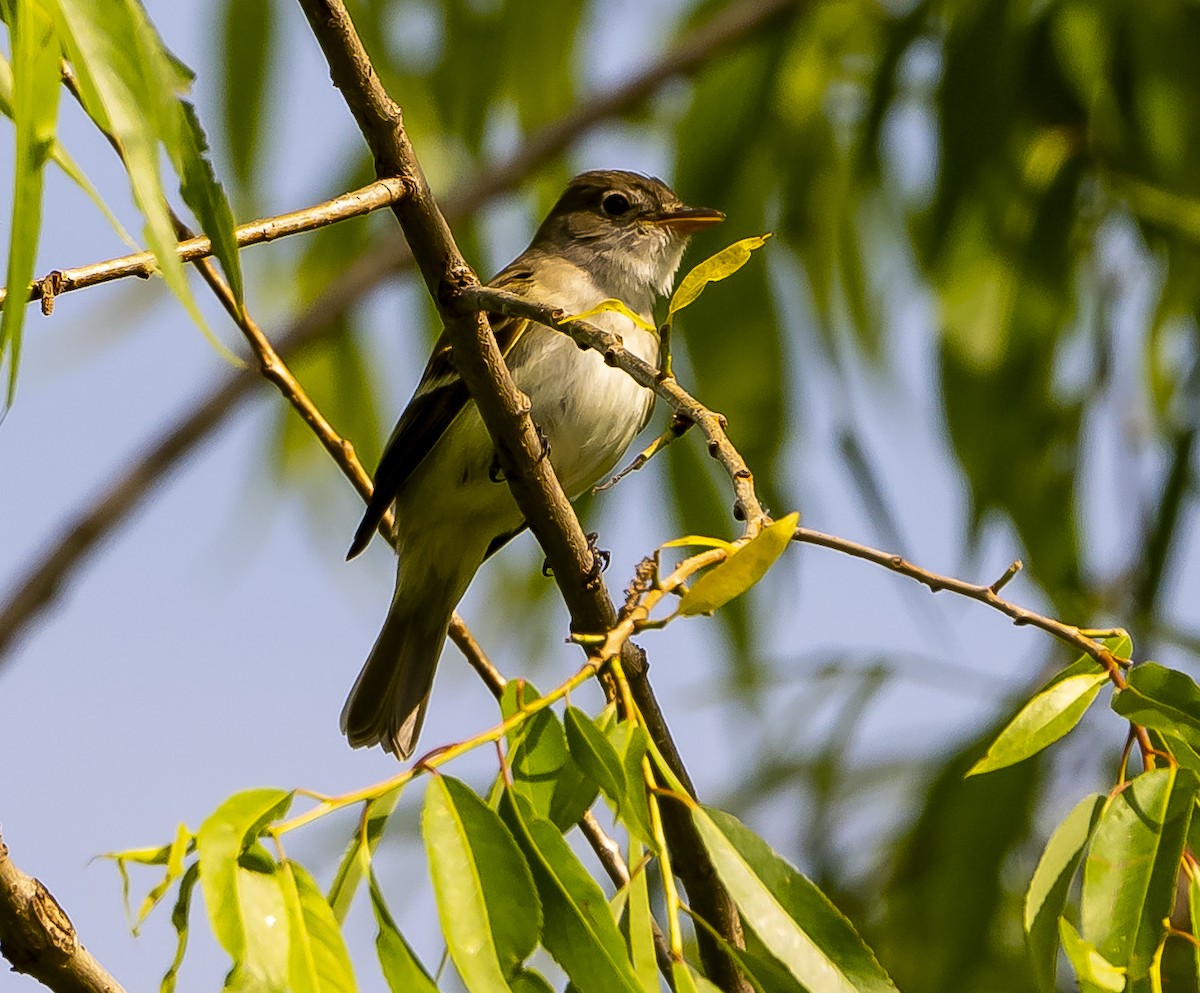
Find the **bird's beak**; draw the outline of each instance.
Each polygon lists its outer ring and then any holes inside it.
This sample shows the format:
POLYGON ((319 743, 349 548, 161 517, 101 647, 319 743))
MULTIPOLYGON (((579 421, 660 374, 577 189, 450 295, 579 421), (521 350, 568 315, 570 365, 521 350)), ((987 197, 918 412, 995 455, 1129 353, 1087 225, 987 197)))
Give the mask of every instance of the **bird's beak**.
POLYGON ((718 223, 725 219, 725 215, 720 211, 708 208, 697 208, 681 206, 676 208, 647 215, 644 219, 647 223, 664 226, 680 234, 690 234, 718 223))

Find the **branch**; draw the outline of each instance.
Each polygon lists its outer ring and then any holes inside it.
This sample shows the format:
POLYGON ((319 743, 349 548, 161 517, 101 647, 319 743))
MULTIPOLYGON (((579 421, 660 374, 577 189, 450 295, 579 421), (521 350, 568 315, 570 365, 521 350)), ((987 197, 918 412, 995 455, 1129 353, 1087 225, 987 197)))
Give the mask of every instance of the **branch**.
POLYGON ((20 870, 10 859, 8 850, 0 837, 0 951, 16 971, 30 976, 56 993, 124 993, 124 989, 81 944, 74 927, 64 910, 41 882, 20 870))
MULTIPOLYGON (((463 291, 479 288, 479 282, 458 251, 449 228, 426 183, 403 126, 402 113, 382 87, 341 0, 299 0, 330 66, 331 76, 352 111, 375 160, 378 174, 401 176, 411 195, 392 205, 442 319, 453 350, 456 368, 469 390, 494 443, 513 496, 542 547, 571 614, 575 631, 604 632, 616 621, 616 612, 583 531, 543 451, 526 399, 515 386, 485 317, 478 310, 465 313, 456 301, 463 291)), ((671 842, 686 867, 689 894, 699 910, 731 945, 742 945, 740 921, 732 901, 718 880, 686 809, 673 821, 671 842)), ((699 944, 709 976, 728 992, 748 989, 734 962, 718 942, 704 935, 699 944)), ((642 692, 648 707, 660 715, 650 733, 661 734, 661 748, 683 769, 644 675, 644 660, 630 650, 631 672, 641 672, 642 692)))
MULTIPOLYGON (((161 434, 138 447, 141 457, 85 502, 86 510, 63 528, 60 536, 26 570, 0 612, 0 665, 29 623, 56 600, 70 578, 94 548, 122 524, 189 453, 209 438, 262 382, 255 370, 234 371, 161 434)), ((751 39, 783 16, 798 12, 802 0, 741 0, 687 36, 661 60, 625 84, 601 94, 532 135, 513 155, 473 178, 445 200, 446 214, 452 221, 467 217, 492 199, 514 188, 530 174, 604 119, 635 109, 670 79, 696 72, 714 57, 751 39)), ((287 358, 324 337, 334 322, 384 277, 409 265, 413 258, 402 238, 396 237, 353 262, 324 292, 319 303, 297 318, 278 337, 278 352, 287 358)))
POLYGON ((726 434, 726 419, 703 405, 680 386, 673 376, 664 377, 659 370, 624 348, 620 336, 585 321, 563 321, 564 311, 526 299, 509 292, 488 287, 478 287, 463 291, 460 295, 463 307, 531 319, 570 334, 575 340, 601 353, 608 364, 624 371, 641 385, 654 391, 683 419, 697 426, 706 438, 709 454, 720 462, 730 479, 735 493, 733 517, 747 523, 747 536, 752 536, 769 518, 756 496, 753 483, 753 474, 726 434))
MULTIPOLYGON (((381 179, 364 187, 308 208, 253 221, 237 227, 234 232, 238 247, 241 248, 316 229, 341 221, 361 216, 391 204, 404 195, 404 188, 395 179, 381 179)), ((153 253, 146 251, 73 268, 54 270, 30 285, 28 301, 42 300, 44 313, 52 309, 54 296, 127 277, 149 278, 158 269, 153 253)), ((213 251, 209 237, 190 235, 176 245, 175 251, 181 262, 190 263, 207 258, 213 251)), ((8 290, 0 287, 0 309, 4 305, 8 290)))

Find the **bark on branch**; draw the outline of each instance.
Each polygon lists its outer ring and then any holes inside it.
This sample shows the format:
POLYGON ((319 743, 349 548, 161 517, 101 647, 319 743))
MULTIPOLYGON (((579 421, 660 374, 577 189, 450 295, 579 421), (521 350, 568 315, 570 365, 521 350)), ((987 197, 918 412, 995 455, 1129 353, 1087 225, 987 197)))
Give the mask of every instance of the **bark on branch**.
POLYGON ((13 970, 30 976, 57 993, 125 993, 124 989, 82 945, 71 921, 53 896, 39 880, 26 874, 12 862, 7 848, 0 837, 0 953, 11 965, 13 970))
MULTIPOLYGON (((341 0, 299 0, 330 66, 332 80, 342 93, 374 157, 378 174, 401 177, 410 194, 392 206, 441 316, 454 352, 456 368, 468 387, 499 454, 506 479, 523 514, 545 552, 578 632, 604 632, 616 623, 616 611, 576 516, 542 450, 527 398, 516 389, 486 319, 479 311, 463 311, 459 302, 462 292, 479 288, 479 281, 458 251, 449 228, 428 187, 403 127, 402 112, 383 89, 341 0)), ((741 945, 741 930, 736 908, 719 882, 686 812, 668 822, 669 841, 693 906, 730 944, 741 945)), ((707 972, 726 991, 748 990, 731 957, 712 939, 703 934, 700 945, 707 972)), ((683 769, 635 651, 630 650, 630 678, 640 684, 648 715, 656 715, 648 728, 673 763, 683 769)))

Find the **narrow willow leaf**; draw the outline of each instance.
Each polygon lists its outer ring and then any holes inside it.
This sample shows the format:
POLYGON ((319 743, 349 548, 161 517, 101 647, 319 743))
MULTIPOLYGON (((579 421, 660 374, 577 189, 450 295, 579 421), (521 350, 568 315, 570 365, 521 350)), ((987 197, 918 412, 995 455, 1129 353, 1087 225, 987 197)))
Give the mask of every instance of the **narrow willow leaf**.
MULTIPOLYGON (((136 251, 139 247, 120 222, 78 164, 56 138, 50 145, 49 157, 89 198, 113 228, 122 241, 132 249, 136 251)), ((13 78, 12 67, 4 55, 0 53, 0 113, 11 119, 13 115, 13 78)))
POLYGON ((237 793, 227 799, 200 826, 196 838, 202 889, 210 922, 220 944, 236 962, 245 952, 246 932, 238 891, 238 858, 257 837, 266 824, 285 813, 292 801, 292 794, 282 790, 263 788, 237 793))
POLYGON ((617 818, 628 830, 653 851, 657 851, 657 844, 652 830, 642 761, 647 752, 648 740, 645 729, 626 720, 611 725, 607 733, 607 738, 621 761, 622 781, 621 799, 617 804, 617 818))
POLYGON ((60 42, 53 20, 41 0, 13 0, 10 9, 10 32, 13 61, 12 115, 15 127, 14 188, 5 283, 10 294, 0 315, 0 372, 7 363, 8 377, 5 406, 13 403, 20 359, 23 323, 26 315, 25 288, 32 282, 41 224, 44 168, 54 142, 60 87, 60 42))
POLYGON ((599 786, 609 800, 615 805, 619 804, 624 795, 624 774, 620 758, 613 746, 586 714, 578 708, 569 705, 565 711, 564 722, 567 741, 572 758, 599 786))
POLYGON ((686 547, 709 547, 729 549, 733 547, 733 542, 718 538, 700 535, 687 535, 664 543, 661 548, 686 547))
POLYGON ((177 938, 175 955, 160 984, 160 993, 174 993, 178 972, 182 964, 188 942, 191 895, 199 876, 199 863, 193 863, 186 871, 181 879, 178 895, 171 914, 171 922, 176 932, 177 938))
POLYGON ((692 818, 717 871, 744 919, 773 956, 804 986, 825 993, 897 993, 893 983, 850 923, 812 882, 803 876, 728 813, 697 806, 692 808, 692 818))
POLYGON ((1177 877, 1200 780, 1187 770, 1170 767, 1142 773, 1110 800, 1095 827, 1084 866, 1080 911, 1082 937, 1112 964, 1126 968, 1134 980, 1146 975, 1164 933, 1164 923, 1174 903, 1177 877))
POLYGON ((633 311, 624 303, 618 299, 609 298, 584 312, 561 318, 559 322, 583 321, 604 312, 616 312, 629 319, 637 326, 648 331, 657 331, 656 326, 633 311))
MULTIPOLYGON (((165 282, 212 345, 228 358, 238 362, 209 329, 191 292, 183 265, 175 252, 176 232, 168 208, 159 161, 160 149, 165 149, 177 168, 191 161, 195 142, 181 99, 190 84, 191 73, 169 53, 137 0, 53 0, 58 9, 56 23, 79 84, 84 109, 100 128, 119 138, 133 197, 146 222, 144 237, 165 282)), ((237 262, 225 257, 228 235, 212 217, 200 217, 207 234, 222 245, 222 267, 237 262)), ((192 181, 203 186, 205 181, 194 172, 192 181)))
POLYGON ((674 314, 693 303, 709 283, 725 279, 748 262, 753 251, 762 246, 770 236, 770 233, 741 240, 727 247, 699 264, 685 276, 672 296, 668 310, 667 322, 671 321, 674 314))
POLYGON ((1059 926, 1063 949, 1076 973, 1082 993, 1120 993, 1126 988, 1126 968, 1109 963, 1091 944, 1084 940, 1065 917, 1059 920, 1059 926))
POLYGON ((373 872, 368 876, 368 886, 378 930, 376 941, 377 954, 386 982, 391 993, 437 993, 437 987, 401 934, 392 916, 373 872))
POLYGON ((544 709, 525 722, 524 731, 518 743, 509 753, 508 759, 514 787, 530 801, 541 816, 548 816, 561 771, 570 759, 565 733, 557 715, 551 709, 544 709))
POLYGON ((388 820, 398 802, 403 786, 399 786, 382 794, 366 803, 358 826, 343 855, 328 894, 328 901, 339 924, 343 923, 358 885, 370 863, 388 820))
POLYGON ((175 880, 183 875, 185 857, 194 840, 191 833, 184 824, 180 822, 174 842, 168 847, 166 862, 167 869, 163 879, 151 889, 143 901, 135 920, 135 928, 142 923, 153 909, 161 900, 175 880))
POLYGON ((628 863, 632 875, 626 889, 628 895, 625 921, 630 957, 635 973, 644 993, 659 993, 656 956, 653 935, 653 918, 650 905, 648 880, 643 861, 643 847, 635 837, 630 836, 628 863))
POLYGON ((1200 749, 1200 686, 1185 673, 1170 669, 1153 662, 1146 662, 1130 668, 1127 687, 1114 695, 1111 708, 1120 715, 1135 723, 1179 736, 1194 749, 1200 749))
POLYGON ((675 993, 722 993, 719 988, 699 972, 695 971, 689 964, 683 961, 673 961, 672 966, 672 975, 675 985, 675 993))
POLYGON ((510 989, 509 983, 538 942, 542 921, 541 908, 530 872, 512 835, 496 813, 460 781, 438 775, 428 784, 422 816, 422 828, 442 930, 451 956, 463 982, 471 993, 493 993, 510 989))
MULTIPOLYGON (((234 959, 234 966, 226 981, 225 993, 286 993, 289 983, 289 914, 278 868, 260 855, 237 867, 235 880, 239 917, 244 936, 243 952, 234 959)), ((201 866, 201 883, 203 887, 205 869, 201 866)))
POLYGON ((223 58, 221 85, 224 136, 237 181, 243 191, 252 186, 259 167, 264 131, 262 124, 266 98, 268 77, 273 59, 276 38, 277 0, 224 0, 221 13, 223 58))
MULTIPOLYGON (((545 977, 533 970, 525 969, 518 973, 514 978, 511 984, 513 993, 556 993, 554 988, 545 977)), ((573 990, 574 986, 568 988, 573 990)))
POLYGON ((540 817, 526 798, 514 790, 506 790, 501 799, 499 812, 524 852, 536 885, 544 916, 541 943, 562 968, 581 993, 641 993, 621 935, 600 887, 580 862, 555 825, 540 817))
POLYGON ((280 879, 288 916, 288 972, 290 993, 353 993, 357 989, 351 964, 339 926, 331 907, 310 875, 303 866, 290 860, 284 860, 280 865, 280 879))
POLYGON ((968 772, 968 776, 989 772, 1009 766, 1028 758, 1059 739, 1075 727, 1109 678, 1105 672, 1085 672, 1056 681, 1033 697, 994 740, 986 753, 968 772))
POLYGON ((1053 832, 1032 877, 1024 902, 1024 926, 1029 953, 1038 985, 1046 993, 1052 993, 1056 988, 1056 968, 1059 944, 1058 920, 1064 909, 1071 884, 1105 802, 1103 795, 1095 794, 1083 799, 1053 832))
POLYGON ((678 611, 683 616, 710 613, 747 591, 761 579, 789 545, 800 515, 794 512, 762 529, 760 533, 722 562, 700 576, 680 601, 678 611))

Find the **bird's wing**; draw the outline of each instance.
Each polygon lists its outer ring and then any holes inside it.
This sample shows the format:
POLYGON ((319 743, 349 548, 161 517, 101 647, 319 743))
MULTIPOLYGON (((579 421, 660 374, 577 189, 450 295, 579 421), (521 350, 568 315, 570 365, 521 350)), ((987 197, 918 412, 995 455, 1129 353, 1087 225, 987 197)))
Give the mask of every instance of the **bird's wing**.
MULTIPOLYGON (((346 558, 353 558, 365 548, 393 501, 416 468, 430 453, 450 425, 467 404, 469 397, 467 388, 454 366, 450 344, 444 331, 434 348, 415 393, 404 410, 386 446, 374 478, 374 490, 346 558)), ((506 357, 529 325, 529 320, 488 314, 499 348, 506 357)))

